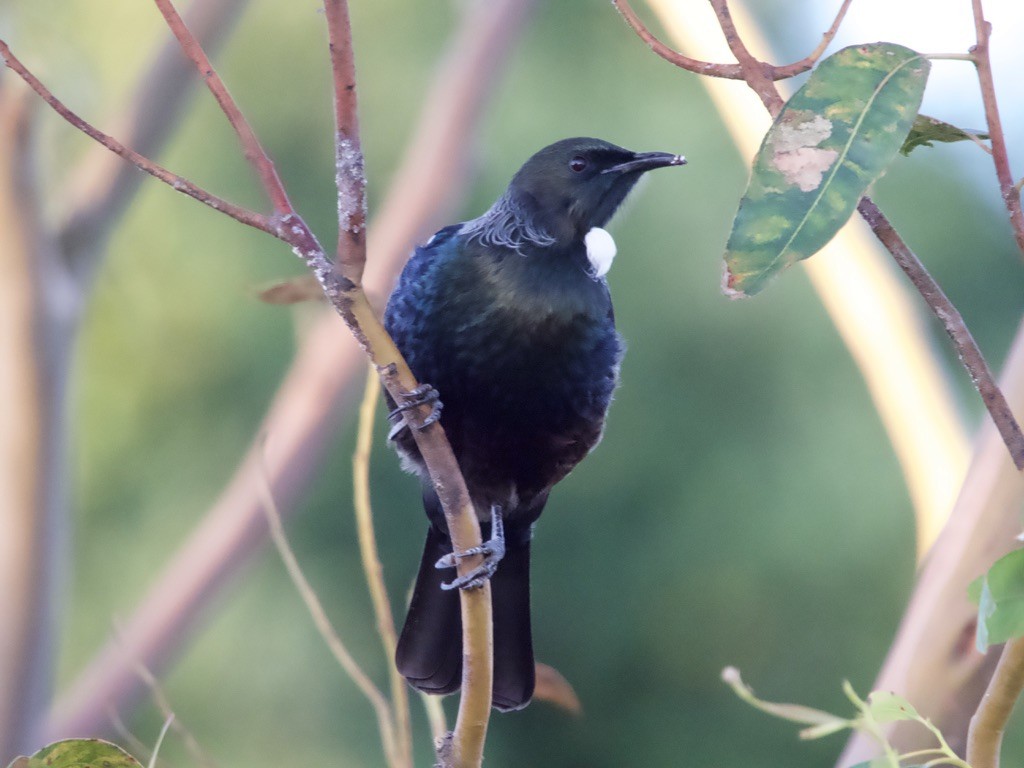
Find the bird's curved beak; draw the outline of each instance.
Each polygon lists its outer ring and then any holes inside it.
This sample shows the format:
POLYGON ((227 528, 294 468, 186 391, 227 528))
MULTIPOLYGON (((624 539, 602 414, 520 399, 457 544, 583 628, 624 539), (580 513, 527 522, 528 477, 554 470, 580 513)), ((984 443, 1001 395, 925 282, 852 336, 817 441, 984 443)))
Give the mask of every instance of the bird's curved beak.
POLYGON ((672 166, 681 166, 687 163, 685 156, 662 152, 640 152, 634 154, 633 159, 606 169, 601 173, 616 173, 645 172, 656 168, 672 166))

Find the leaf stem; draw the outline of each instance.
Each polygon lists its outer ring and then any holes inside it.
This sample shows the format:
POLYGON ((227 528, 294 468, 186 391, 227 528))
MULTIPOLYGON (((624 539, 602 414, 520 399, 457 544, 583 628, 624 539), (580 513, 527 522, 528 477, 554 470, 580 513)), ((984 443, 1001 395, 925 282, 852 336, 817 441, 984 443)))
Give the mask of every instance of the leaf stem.
POLYGON ((975 55, 971 53, 928 53, 920 55, 924 58, 931 60, 953 60, 974 62, 976 59, 975 55))
POLYGON ((900 755, 900 760, 910 760, 914 758, 922 758, 928 755, 945 755, 945 751, 937 747, 939 746, 933 746, 933 748, 926 750, 917 750, 913 752, 905 752, 900 755))
MULTIPOLYGON (((967 130, 966 134, 969 139, 979 148, 987 154, 991 156, 993 153, 991 147, 985 144, 983 140, 973 133, 967 130)), ((1017 189, 1020 188, 1018 183, 1017 189)))

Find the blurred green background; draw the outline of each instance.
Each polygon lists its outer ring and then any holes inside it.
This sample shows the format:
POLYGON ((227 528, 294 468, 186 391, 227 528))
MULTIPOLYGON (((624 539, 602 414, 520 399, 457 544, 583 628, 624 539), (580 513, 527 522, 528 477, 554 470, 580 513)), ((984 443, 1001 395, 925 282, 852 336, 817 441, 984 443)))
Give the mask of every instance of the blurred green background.
MULTIPOLYGON (((603 1, 542 2, 498 85, 475 152, 479 171, 459 218, 485 210, 528 154, 559 137, 591 134, 634 148, 682 152, 691 160, 686 170, 654 174, 613 228, 620 253, 610 277, 619 325, 630 346, 604 442, 555 492, 536 538, 534 607, 536 654, 573 682, 586 712, 578 719, 542 703, 491 721, 487 766, 823 766, 835 760, 842 738, 802 744, 790 727, 739 703, 719 680, 720 668, 733 663, 765 697, 846 711, 840 681, 868 691, 902 611, 915 570, 912 512, 895 458, 858 373, 798 267, 753 301, 728 302, 719 291, 721 253, 747 172, 697 79, 653 57, 603 1)), ((295 313, 254 301, 252 287, 301 268, 285 247, 149 181, 114 240, 89 310, 73 380, 75 520, 60 652, 60 681, 67 683, 110 633, 112 617, 129 615, 155 574, 216 498, 250 439, 295 349, 295 313)), ((219 765, 382 765, 373 712, 332 661, 273 552, 268 551, 219 605, 165 681, 177 715, 219 765)), ((953 146, 900 158, 877 188, 877 198, 958 305, 993 366, 998 369, 1019 317, 1024 279, 985 156, 970 146, 953 146)), ((330 89, 319 3, 255 0, 216 63, 274 158, 298 208, 326 242, 332 242, 335 214, 330 89)), ((0 30, 18 54, 74 108, 99 123, 118 111, 142 65, 167 34, 153 5, 135 0, 2 0, 0 30)), ((376 0, 352 3, 371 211, 384 194, 458 10, 458 3, 376 0)), ((348 417, 289 532, 300 559, 353 652, 381 681, 385 674, 358 557, 350 500, 354 420, 348 417)), ((229 199, 260 206, 258 190, 215 103, 201 93, 163 162, 229 199)), ((372 470, 377 529, 392 598, 399 603, 416 568, 424 525, 416 485, 384 447, 381 421, 372 470)), ((769 10, 791 58, 813 47, 821 30, 798 26, 811 2, 777 0, 769 10), (778 18, 795 19, 782 35, 778 18)), ((87 141, 45 113, 46 172, 55 185, 87 141)), ((969 425, 980 421, 980 402, 937 334, 969 425)), ((147 707, 130 722, 143 741, 153 742, 160 718, 147 707)), ((422 709, 413 701, 419 764, 429 765, 430 748, 422 709)), ((173 737, 164 750, 174 766, 190 761, 173 737)))

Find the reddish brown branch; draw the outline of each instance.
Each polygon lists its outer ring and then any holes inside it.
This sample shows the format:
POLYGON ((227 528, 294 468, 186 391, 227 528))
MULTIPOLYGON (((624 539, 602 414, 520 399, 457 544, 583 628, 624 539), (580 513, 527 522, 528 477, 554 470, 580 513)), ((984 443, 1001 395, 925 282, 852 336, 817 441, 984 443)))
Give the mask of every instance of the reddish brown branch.
MULTIPOLYGON (((745 79, 744 68, 739 64, 706 62, 688 57, 672 48, 657 38, 640 19, 627 0, 612 0, 613 4, 627 23, 636 33, 655 53, 671 63, 693 73, 726 79, 745 79)), ((758 64, 768 79, 772 81, 786 79, 810 70, 822 55, 837 33, 852 0, 843 0, 831 26, 824 34, 819 44, 809 55, 798 61, 787 65, 775 66, 762 62, 758 64)))
POLYGON ((170 0, 154 0, 169 28, 175 36, 187 57, 192 60, 239 138, 246 158, 257 172, 276 213, 283 214, 291 213, 293 209, 273 163, 265 152, 256 135, 213 67, 197 38, 190 31, 170 0))
POLYGON ((173 173, 121 143, 93 126, 68 108, 47 89, 14 55, 4 41, 0 39, 0 56, 6 65, 31 87, 48 105, 71 125, 97 142, 142 170, 182 193, 249 226, 276 236, 278 232, 268 217, 231 203, 199 187, 190 181, 173 173))
POLYGON ((736 57, 743 74, 743 78, 751 89, 759 96, 774 119, 782 109, 784 101, 771 79, 765 72, 762 64, 750 53, 735 27, 726 0, 709 0, 715 12, 729 48, 736 57))
POLYGON ((1009 215, 1010 221, 1019 250, 1024 254, 1024 213, 1021 206, 1021 190, 1014 180, 1009 162, 1006 140, 999 113, 990 56, 990 46, 991 24, 985 20, 981 0, 972 0, 972 5, 976 34, 976 44, 970 49, 978 76, 991 144, 991 152, 1001 193, 1009 215))
POLYGON ((742 71, 738 64, 711 63, 691 58, 672 48, 657 38, 646 26, 638 16, 627 0, 612 0, 612 3, 626 22, 645 43, 658 55, 667 61, 679 67, 696 74, 701 74, 728 79, 743 79, 742 71))
POLYGON ((1024 436, 986 361, 959 312, 921 262, 870 198, 865 195, 858 205, 858 211, 917 289, 943 325, 991 416, 1018 469, 1024 469, 1024 436))

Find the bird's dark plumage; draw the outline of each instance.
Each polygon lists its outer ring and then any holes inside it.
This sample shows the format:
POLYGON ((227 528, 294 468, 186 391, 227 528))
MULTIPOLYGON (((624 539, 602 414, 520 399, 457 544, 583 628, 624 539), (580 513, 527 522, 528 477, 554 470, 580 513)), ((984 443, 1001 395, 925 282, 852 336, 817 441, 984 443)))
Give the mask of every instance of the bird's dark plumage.
MULTIPOLYGON (((606 223, 645 170, 686 162, 680 157, 663 153, 635 153, 596 139, 579 138, 560 141, 530 157, 492 208, 478 219, 442 229, 411 257, 387 306, 384 323, 418 380, 435 387, 444 405, 441 421, 466 481, 473 504, 488 533, 492 509, 501 509, 507 550, 491 580, 495 650, 493 705, 503 711, 527 705, 535 687, 529 604, 529 546, 533 528, 551 489, 600 441, 623 350, 604 273, 608 266, 587 252, 590 232, 606 223)), ((409 429, 397 426, 392 437, 407 466, 423 478, 424 505, 431 525, 396 659, 400 671, 417 689, 442 695, 460 686, 462 655, 458 592, 441 590, 444 574, 434 564, 451 550, 443 514, 409 429)))

